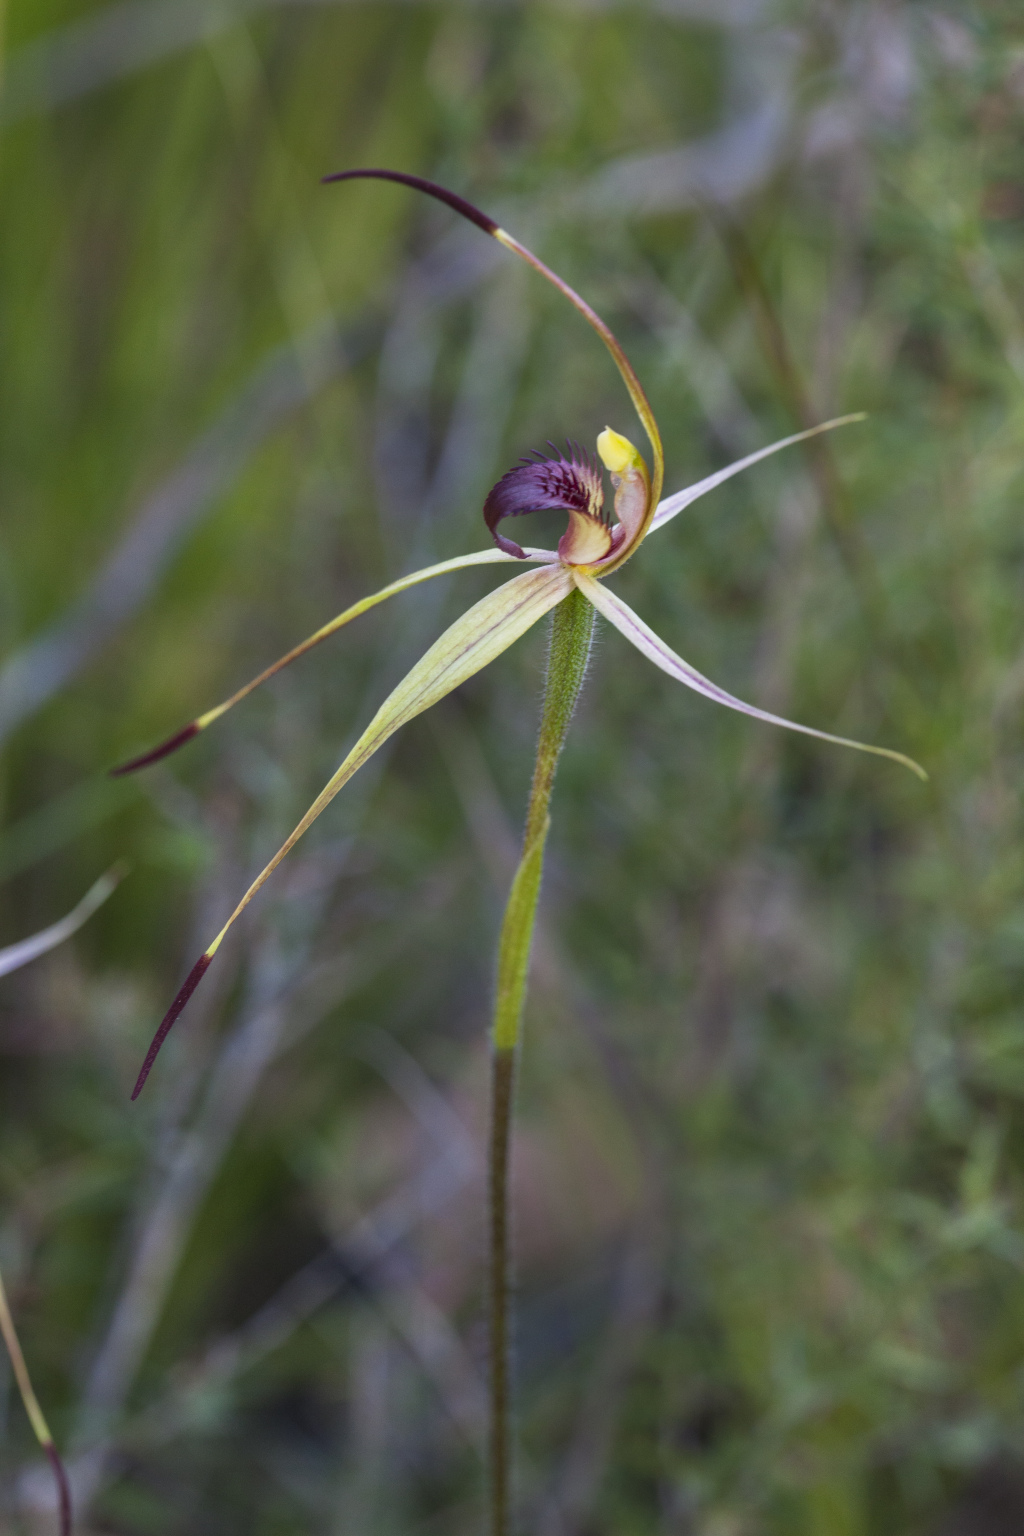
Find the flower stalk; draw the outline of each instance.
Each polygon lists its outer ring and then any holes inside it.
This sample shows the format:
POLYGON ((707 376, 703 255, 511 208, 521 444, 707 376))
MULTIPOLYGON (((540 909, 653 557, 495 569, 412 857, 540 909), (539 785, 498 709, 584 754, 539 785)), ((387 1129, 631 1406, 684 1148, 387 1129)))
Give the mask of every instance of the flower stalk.
POLYGON ((512 1504, 511 1477, 511 1270, 509 1182, 516 1065, 545 846, 550 823, 550 801, 558 763, 586 673, 594 631, 595 608, 575 589, 554 608, 542 713, 520 862, 510 890, 499 941, 495 1006, 492 1030, 492 1086, 489 1156, 490 1336, 490 1424, 489 1429, 492 1536, 509 1536, 512 1504))
POLYGON ((517 1055, 515 1048, 492 1048, 489 1155, 488 1162, 489 1212, 489 1385, 488 1468, 490 1483, 490 1519, 492 1536, 509 1536, 512 1499, 511 1366, 511 1308, 512 1286, 509 1196, 509 1182, 517 1055))

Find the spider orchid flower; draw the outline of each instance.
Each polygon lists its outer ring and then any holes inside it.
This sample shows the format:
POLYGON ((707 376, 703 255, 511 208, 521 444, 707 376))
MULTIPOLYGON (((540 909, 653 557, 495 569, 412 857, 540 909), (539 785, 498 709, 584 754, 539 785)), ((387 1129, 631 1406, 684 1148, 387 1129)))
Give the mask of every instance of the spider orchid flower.
MULTIPOLYGON (((132 1097, 141 1091, 159 1050, 233 924, 301 836, 349 780, 394 732, 480 671, 566 599, 576 593, 662 671, 706 698, 751 717, 826 741, 893 759, 925 779, 924 769, 900 752, 855 741, 779 717, 735 698, 682 658, 605 584, 646 540, 699 498, 763 458, 814 435, 863 417, 846 415, 775 442, 662 500, 664 461, 660 432, 643 388, 616 338, 595 311, 563 280, 491 218, 453 192, 416 176, 383 169, 354 169, 323 178, 327 182, 372 178, 402 183, 443 202, 529 264, 565 296, 604 342, 618 369, 650 445, 650 465, 629 438, 607 426, 596 439, 598 462, 573 444, 567 454, 532 454, 500 479, 486 498, 483 515, 495 546, 456 557, 405 576, 345 610, 223 702, 191 722, 160 745, 111 772, 124 775, 159 760, 192 739, 270 677, 369 609, 413 586, 451 572, 486 564, 533 565, 474 604, 438 638, 389 696, 292 833, 254 881, 185 980, 156 1033, 142 1067, 132 1097), (499 529, 505 520, 552 508, 566 511, 569 523, 555 550, 520 546, 499 529), (605 509, 602 466, 608 472, 614 493, 614 517, 605 509)), ((520 873, 530 886, 534 906, 540 877, 539 855, 529 870, 526 850, 520 873)), ((526 962, 509 984, 520 1000, 526 962)), ((503 984, 499 962, 499 1010, 503 984)), ((543 845, 537 828, 534 844, 543 845)))

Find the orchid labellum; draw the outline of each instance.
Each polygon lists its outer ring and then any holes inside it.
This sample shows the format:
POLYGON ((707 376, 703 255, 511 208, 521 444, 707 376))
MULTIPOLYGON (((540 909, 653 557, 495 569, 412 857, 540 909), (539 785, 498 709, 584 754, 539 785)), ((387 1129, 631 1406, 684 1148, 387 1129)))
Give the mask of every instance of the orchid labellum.
POLYGON ((495 545, 406 575, 344 611, 220 705, 204 713, 161 745, 113 771, 124 774, 156 761, 198 734, 266 679, 375 605, 416 584, 465 568, 489 563, 531 566, 467 609, 433 644, 388 697, 284 844, 253 882, 187 977, 155 1035, 132 1095, 138 1096, 164 1040, 235 921, 304 832, 357 771, 395 731, 477 673, 553 610, 552 639, 537 755, 520 864, 513 882, 499 943, 493 1040, 494 1060, 491 1159, 492 1333, 491 1500, 493 1536, 505 1536, 510 1520, 507 1340, 507 1174, 515 1061, 556 765, 585 673, 596 611, 663 672, 708 699, 757 719, 846 747, 890 758, 925 778, 923 769, 899 751, 865 744, 775 716, 729 694, 677 654, 606 583, 646 540, 697 499, 767 455, 861 417, 844 416, 771 444, 662 500, 664 461, 660 433, 645 393, 622 348, 602 319, 572 288, 488 216, 456 194, 422 178, 390 170, 358 169, 323 178, 329 182, 371 177, 401 183, 442 201, 530 265, 561 292, 600 336, 619 370, 649 444, 650 464, 630 439, 608 426, 597 436, 597 461, 577 446, 529 455, 497 481, 482 509, 495 545), (568 524, 554 551, 520 545, 508 535, 509 521, 542 510, 564 510, 568 524), (604 471, 611 481, 613 512, 605 504, 604 471))

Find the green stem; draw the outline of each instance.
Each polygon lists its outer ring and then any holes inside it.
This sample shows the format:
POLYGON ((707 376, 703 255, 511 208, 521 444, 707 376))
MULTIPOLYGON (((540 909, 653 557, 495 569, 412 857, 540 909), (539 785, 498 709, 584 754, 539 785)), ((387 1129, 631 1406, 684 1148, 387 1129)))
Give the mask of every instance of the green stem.
POLYGON ((490 1397, 489 1460, 492 1536, 508 1536, 511 1516, 510 1337, 510 1259, 508 1206, 508 1181, 516 1059, 514 1050, 494 1050, 492 1061, 492 1096, 489 1171, 491 1292, 490 1299, 490 1397))
POLYGON ((492 1035, 492 1094, 489 1169, 490 1215, 490 1463, 492 1536, 511 1536, 510 1312, 509 1174, 516 1060, 546 839, 550 823, 549 806, 557 765, 584 679, 593 633, 595 610, 579 591, 573 591, 554 610, 541 722, 521 858, 511 888, 499 940, 496 997, 492 1035))

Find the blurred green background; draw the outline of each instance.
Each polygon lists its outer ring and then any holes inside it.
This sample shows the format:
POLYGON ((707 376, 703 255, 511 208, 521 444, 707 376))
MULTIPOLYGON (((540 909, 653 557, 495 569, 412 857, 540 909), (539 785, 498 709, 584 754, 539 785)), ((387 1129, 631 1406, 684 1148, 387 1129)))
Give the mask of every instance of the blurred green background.
MULTIPOLYGON (((37 1387, 74 1472, 83 1530, 124 1534, 479 1533, 482 1520, 483 1121, 492 954, 530 772, 544 644, 540 630, 389 744, 316 825, 225 946, 136 1106, 127 1097, 152 1030, 187 969, 406 666, 498 573, 465 573, 397 598, 291 669, 178 756, 128 781, 104 773, 207 708, 345 605, 408 570, 487 543, 479 509, 490 484, 529 448, 635 424, 609 359, 567 304, 476 230, 404 189, 378 184, 320 188, 322 173, 387 164, 441 180, 483 206, 577 286, 617 330, 647 387, 666 438, 669 492, 809 421, 861 409, 870 420, 762 465, 687 511, 625 570, 616 588, 685 657, 741 696, 811 724, 913 753, 932 781, 716 710, 604 632, 561 772, 528 1020, 516 1168, 522 1529, 548 1536, 994 1536, 1024 1523, 1024 590, 1024 169, 1024 17, 1012 0, 478 1, 8 0, 0 115, 0 945, 54 921, 116 857, 133 873, 72 943, 0 984, 0 1257, 37 1387)), ((0 1452, 0 1529, 53 1530, 49 1479, 7 1382, 0 1452)))

